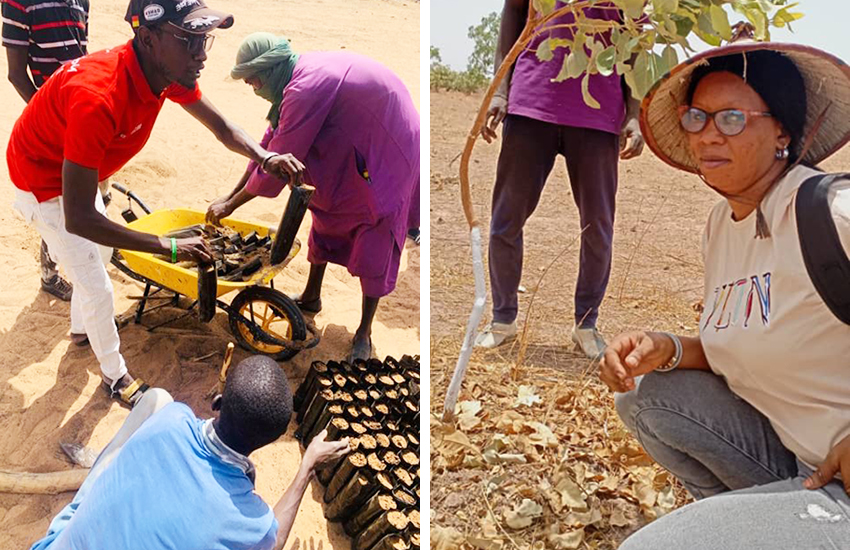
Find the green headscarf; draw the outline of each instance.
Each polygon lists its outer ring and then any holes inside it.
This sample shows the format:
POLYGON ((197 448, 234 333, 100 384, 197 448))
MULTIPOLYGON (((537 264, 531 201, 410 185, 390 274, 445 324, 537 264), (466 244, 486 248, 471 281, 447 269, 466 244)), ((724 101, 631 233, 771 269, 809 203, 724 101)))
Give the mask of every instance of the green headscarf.
POLYGON ((279 115, 284 89, 290 80, 299 55, 293 52, 288 39, 269 33, 259 32, 249 35, 244 39, 237 52, 236 63, 231 71, 231 77, 239 80, 256 76, 263 82, 263 87, 254 91, 257 95, 271 102, 272 106, 267 116, 272 128, 277 128, 279 120, 279 115))

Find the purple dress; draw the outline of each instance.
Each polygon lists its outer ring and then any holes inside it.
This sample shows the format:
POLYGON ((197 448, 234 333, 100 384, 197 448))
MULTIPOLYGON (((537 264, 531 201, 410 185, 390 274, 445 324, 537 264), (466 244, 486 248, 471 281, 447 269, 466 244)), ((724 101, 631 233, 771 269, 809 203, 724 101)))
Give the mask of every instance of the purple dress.
MULTIPOLYGON (((389 294, 395 287, 401 254, 408 228, 419 226, 419 115, 404 84, 395 74, 379 63, 363 56, 345 52, 312 52, 301 55, 285 90, 280 110, 280 122, 276 130, 268 129, 261 143, 269 151, 292 154, 307 166, 307 182, 316 188, 310 206, 313 220, 309 241, 308 260, 312 263, 329 262, 345 266, 352 275, 359 278, 365 296, 379 297, 389 294)), ((253 172, 245 188, 252 194, 275 198, 283 188, 282 181, 263 172, 252 162, 253 172)))

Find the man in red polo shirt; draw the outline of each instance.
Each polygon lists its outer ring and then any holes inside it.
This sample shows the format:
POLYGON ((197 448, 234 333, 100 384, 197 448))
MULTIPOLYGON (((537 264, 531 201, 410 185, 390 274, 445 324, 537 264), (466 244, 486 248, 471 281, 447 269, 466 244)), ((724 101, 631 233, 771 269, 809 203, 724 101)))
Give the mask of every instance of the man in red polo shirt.
POLYGON ((174 261, 188 259, 205 262, 211 261, 210 252, 200 238, 169 239, 134 231, 107 219, 97 182, 111 176, 144 147, 166 98, 179 104, 214 133, 225 146, 261 164, 264 170, 284 178, 299 177, 305 167, 293 156, 268 153, 246 133, 225 119, 205 97, 196 85, 214 37, 208 33, 217 28, 230 28, 233 16, 209 9, 202 0, 131 0, 126 17, 136 35, 127 44, 83 57, 61 66, 30 101, 13 128, 7 151, 9 174, 16 188, 15 207, 35 226, 74 285, 71 312, 71 334, 87 338, 100 363, 103 379, 113 396, 132 404, 147 386, 130 375, 119 350, 120 343, 115 325, 112 286, 105 268, 114 247, 166 255, 174 261))

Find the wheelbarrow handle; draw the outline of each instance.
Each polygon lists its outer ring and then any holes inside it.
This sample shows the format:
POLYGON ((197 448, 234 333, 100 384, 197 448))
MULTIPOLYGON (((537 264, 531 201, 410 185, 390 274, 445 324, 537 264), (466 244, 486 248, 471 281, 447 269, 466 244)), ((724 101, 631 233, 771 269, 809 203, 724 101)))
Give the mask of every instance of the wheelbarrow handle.
POLYGON ((150 214, 152 211, 135 193, 127 188, 122 184, 113 182, 111 185, 112 188, 125 195, 130 199, 136 202, 139 206, 146 214, 150 214))

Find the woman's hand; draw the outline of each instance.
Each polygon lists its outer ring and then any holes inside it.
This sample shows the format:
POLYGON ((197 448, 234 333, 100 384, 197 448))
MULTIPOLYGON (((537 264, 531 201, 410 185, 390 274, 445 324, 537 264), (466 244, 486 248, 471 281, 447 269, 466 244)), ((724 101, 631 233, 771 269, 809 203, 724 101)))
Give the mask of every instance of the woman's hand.
POLYGON ((828 484, 840 470, 845 490, 850 496, 850 436, 847 436, 838 443, 829 453, 824 461, 810 477, 805 480, 803 484, 806 488, 811 490, 818 489, 828 484))
POLYGON ((280 154, 270 158, 265 164, 265 172, 275 175, 291 185, 297 186, 301 184, 305 168, 304 164, 293 155, 287 153, 285 154, 280 154))
POLYGON ((668 363, 675 353, 675 346, 672 340, 664 334, 652 332, 633 332, 617 335, 606 348, 600 361, 600 377, 613 392, 629 392, 635 388, 634 378, 652 371, 668 363))
POLYGON ((228 217, 233 213, 234 209, 230 202, 228 197, 222 197, 212 202, 208 208, 206 215, 206 222, 215 225, 219 225, 221 220, 228 217))

